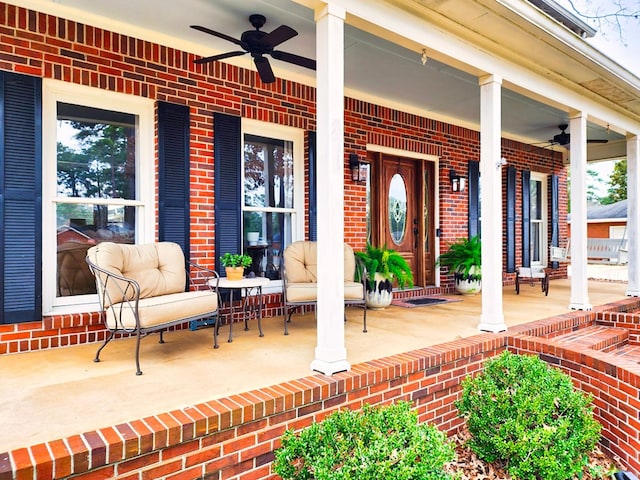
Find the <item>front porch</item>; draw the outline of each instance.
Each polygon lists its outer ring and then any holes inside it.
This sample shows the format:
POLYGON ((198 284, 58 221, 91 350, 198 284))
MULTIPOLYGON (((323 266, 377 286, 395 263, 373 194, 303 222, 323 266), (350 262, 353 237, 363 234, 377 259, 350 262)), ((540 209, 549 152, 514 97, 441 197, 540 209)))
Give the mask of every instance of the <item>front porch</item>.
MULTIPOLYGON (((221 347, 217 350, 212 350, 212 331, 208 327, 194 332, 186 330, 167 334, 164 345, 157 344, 157 336, 143 340, 141 364, 144 375, 136 377, 133 356, 133 339, 113 341, 103 352, 101 364, 92 363, 97 343, 25 353, 0 356, 0 408, 5 412, 0 437, 0 453, 67 437, 79 438, 79 434, 113 426, 132 425, 137 420, 218 399, 229 405, 224 399, 243 392, 269 388, 278 392, 287 392, 286 382, 312 376, 328 378, 310 371, 309 366, 314 357, 316 330, 313 314, 294 314, 288 337, 283 335, 282 316, 263 319, 264 337, 259 339, 255 321, 250 322, 250 332, 234 327, 234 341, 230 344, 225 341, 226 326, 221 329, 221 347)), ((368 311, 368 334, 362 333, 361 310, 352 308, 347 310, 346 341, 348 357, 354 371, 359 371, 364 363, 436 345, 443 355, 463 345, 456 340, 478 336, 477 326, 481 308, 481 297, 450 296, 456 302, 417 308, 391 307, 382 311, 368 311)), ((520 295, 516 296, 513 285, 504 288, 505 323, 510 327, 550 317, 561 317, 569 312, 570 284, 568 280, 552 280, 548 298, 543 295, 539 286, 522 285, 520 295)), ((589 281, 589 296, 594 306, 625 299, 626 283, 606 281, 589 281)), ((484 340, 502 334, 482 334, 484 340)), ((0 455, 0 466, 6 459, 6 455, 0 455)))

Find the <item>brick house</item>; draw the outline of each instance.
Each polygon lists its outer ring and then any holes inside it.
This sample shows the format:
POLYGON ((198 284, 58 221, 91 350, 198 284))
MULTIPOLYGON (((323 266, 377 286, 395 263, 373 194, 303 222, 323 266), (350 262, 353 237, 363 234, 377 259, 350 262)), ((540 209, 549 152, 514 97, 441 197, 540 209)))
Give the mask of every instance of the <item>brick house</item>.
MULTIPOLYGON (((358 250, 368 242, 393 242, 411 259, 418 285, 426 291, 452 291, 453 277, 435 267, 437 257, 455 238, 483 234, 483 307, 478 329, 491 332, 506 331, 502 309, 502 286, 513 281, 517 266, 548 263, 548 248, 567 236, 567 146, 544 148, 535 145, 552 135, 523 122, 523 104, 534 119, 542 111, 551 128, 568 121, 571 130, 570 159, 574 247, 586 236, 586 190, 587 132, 611 131, 611 143, 625 150, 630 170, 629 201, 637 200, 640 115, 638 79, 586 43, 587 30, 569 16, 545 13, 528 1, 475 3, 455 2, 458 8, 428 7, 419 2, 317 2, 278 0, 282 17, 273 19, 273 25, 289 24, 302 31, 309 23, 314 34, 316 73, 281 70, 273 83, 262 83, 251 63, 193 63, 213 49, 191 39, 166 36, 160 21, 155 32, 126 22, 128 7, 135 22, 137 8, 167 8, 166 18, 184 18, 162 2, 142 2, 104 12, 94 2, 75 0, 67 5, 39 0, 0 2, 0 59, 2 178, 0 197, 4 238, 0 260, 4 289, 0 312, 0 355, 103 340, 106 334, 100 323, 94 295, 60 290, 57 259, 60 228, 70 227, 92 241, 142 242, 177 241, 191 259, 217 269, 221 252, 247 249, 247 232, 257 229, 266 248, 263 271, 270 269, 276 256, 291 240, 312 239, 325 244, 320 262, 330 265, 345 241, 358 250), (366 86, 389 87, 388 71, 358 79, 352 86, 344 79, 345 57, 351 46, 342 41, 345 30, 363 46, 385 41, 373 54, 388 62, 398 56, 383 47, 414 52, 417 65, 421 50, 428 59, 424 67, 445 72, 440 84, 469 93, 462 103, 445 89, 425 93, 432 106, 402 97, 385 98, 366 86), (407 210, 402 238, 389 237, 388 212, 390 183, 400 178, 407 210), (368 166, 365 180, 352 180, 350 159, 368 166), (487 23, 475 24, 470 11, 487 23), (441 97, 447 106, 435 108, 441 97)), ((342 299, 332 298, 319 310, 316 370, 329 374, 349 369, 343 338, 342 299)), ((573 276, 571 304, 575 310, 591 310, 585 277, 573 276)), ((629 218, 630 265, 636 265, 638 215, 629 218)), ((279 279, 269 289, 268 314, 280 314, 279 279)), ((210 6, 209 17, 188 19, 227 31, 214 20, 225 2, 210 6)), ((629 276, 629 296, 640 294, 640 271, 633 266, 629 276)), ((320 270, 320 283, 340 279, 339 270, 320 270)), ((414 74, 414 64, 394 73, 395 82, 414 74)), ((551 266, 553 279, 566 277, 566 266, 551 266)), ((586 265, 586 258, 576 257, 575 265, 586 265)), ((252 14, 252 1, 240 4, 252 14)))

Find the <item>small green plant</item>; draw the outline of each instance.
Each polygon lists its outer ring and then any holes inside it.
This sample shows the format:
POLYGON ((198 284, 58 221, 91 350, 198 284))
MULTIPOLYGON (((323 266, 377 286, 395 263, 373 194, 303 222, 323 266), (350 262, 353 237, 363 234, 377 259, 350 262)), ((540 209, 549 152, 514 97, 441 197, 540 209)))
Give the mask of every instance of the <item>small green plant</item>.
POLYGON ((455 457, 453 446, 447 442, 445 434, 433 426, 418 423, 416 414, 410 410, 410 404, 405 401, 382 407, 365 406, 362 411, 341 410, 327 417, 321 422, 313 424, 297 434, 290 430, 286 431, 282 437, 282 447, 275 452, 274 471, 285 480, 345 480, 350 479, 419 480, 442 480, 452 478, 444 469, 444 465, 455 457))
POLYGON ((522 356, 506 352, 486 362, 483 372, 473 378, 467 376, 462 383, 463 390, 461 399, 456 403, 461 415, 466 419, 471 438, 469 446, 482 459, 489 462, 501 461, 505 463, 508 471, 514 478, 524 480, 562 480, 579 476, 585 465, 585 459, 598 443, 601 426, 593 417, 592 397, 574 389, 571 378, 558 369, 550 367, 536 356, 522 356))
POLYGON ((478 236, 474 236, 470 238, 460 238, 454 243, 450 245, 447 251, 440 255, 438 259, 438 264, 449 268, 449 271, 453 273, 456 280, 481 280, 481 242, 478 236))
MULTIPOLYGON (((413 275, 410 266, 404 257, 399 253, 392 249, 388 249, 386 245, 383 247, 376 247, 368 243, 365 250, 355 252, 355 254, 367 272, 370 288, 373 289, 375 284, 375 274, 378 273, 391 282, 395 280, 400 288, 404 288, 407 285, 412 288, 414 284, 413 275)), ((360 281, 362 274, 362 268, 356 269, 356 280, 360 281)))
POLYGON ((250 266, 252 262, 252 258, 247 255, 240 254, 224 253, 220 258, 221 263, 225 267, 242 267, 246 268, 250 266))

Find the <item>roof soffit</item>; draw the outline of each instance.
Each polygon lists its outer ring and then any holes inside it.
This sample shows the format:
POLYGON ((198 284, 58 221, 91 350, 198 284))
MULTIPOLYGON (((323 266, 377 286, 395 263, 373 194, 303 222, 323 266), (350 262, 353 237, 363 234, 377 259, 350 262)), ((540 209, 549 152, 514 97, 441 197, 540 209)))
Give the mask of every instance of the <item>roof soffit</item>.
POLYGON ((479 48, 569 88, 597 102, 605 102, 609 107, 640 120, 640 79, 594 48, 577 35, 526 1, 522 0, 390 0, 389 2, 404 10, 428 20, 443 30, 448 31, 479 48))

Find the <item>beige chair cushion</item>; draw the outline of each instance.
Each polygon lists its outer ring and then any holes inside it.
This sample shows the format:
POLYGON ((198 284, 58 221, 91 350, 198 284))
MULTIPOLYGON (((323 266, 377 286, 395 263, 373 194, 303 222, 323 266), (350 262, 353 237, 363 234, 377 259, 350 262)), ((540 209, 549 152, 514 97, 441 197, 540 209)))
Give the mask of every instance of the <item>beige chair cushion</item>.
MULTIPOLYGON (((313 302, 317 301, 317 283, 289 283, 287 289, 287 301, 298 303, 313 302)), ((345 282, 344 289, 344 300, 363 300, 364 296, 363 284, 356 282, 345 282)))
MULTIPOLYGON (((316 242, 310 241, 297 241, 289 245, 285 250, 283 254, 286 268, 287 281, 292 284, 303 283, 313 283, 317 282, 317 246, 316 242)), ((355 258, 353 250, 346 242, 344 245, 344 277, 345 281, 353 282, 355 274, 355 258)))
MULTIPOLYGON (((94 264, 111 272, 137 281, 141 287, 140 298, 146 298, 184 292, 186 285, 185 257, 180 246, 171 242, 165 242, 136 245, 103 242, 89 249, 88 256, 94 264)), ((123 296, 119 288, 114 284, 106 286, 112 303, 117 303, 123 301, 123 296)))
MULTIPOLYGON (((190 291, 140 299, 138 306, 141 328, 147 328, 172 322, 176 319, 200 316, 216 311, 218 306, 218 300, 216 295, 209 291, 190 291)), ((133 330, 136 325, 133 309, 124 304, 122 309, 117 305, 110 309, 106 310, 106 323, 109 329, 121 328, 133 330), (117 315, 121 320, 117 323, 113 315, 117 315)))

